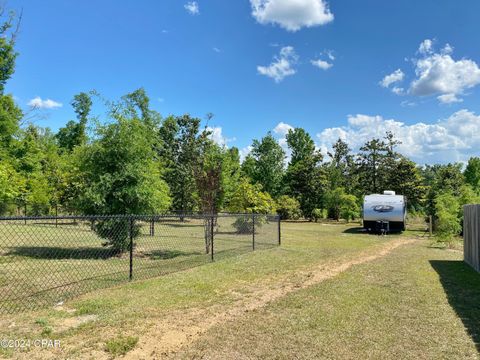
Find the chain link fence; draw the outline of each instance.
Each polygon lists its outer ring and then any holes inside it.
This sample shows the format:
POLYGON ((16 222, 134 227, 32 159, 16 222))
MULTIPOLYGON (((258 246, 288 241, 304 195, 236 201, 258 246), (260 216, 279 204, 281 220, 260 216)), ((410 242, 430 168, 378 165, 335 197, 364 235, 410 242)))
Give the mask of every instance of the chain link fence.
POLYGON ((79 294, 131 280, 145 279, 198 266, 216 260, 260 249, 267 249, 280 245, 280 218, 274 215, 244 214, 191 215, 175 214, 152 216, 53 216, 31 217, 0 217, 0 311, 9 313, 53 305, 79 294))

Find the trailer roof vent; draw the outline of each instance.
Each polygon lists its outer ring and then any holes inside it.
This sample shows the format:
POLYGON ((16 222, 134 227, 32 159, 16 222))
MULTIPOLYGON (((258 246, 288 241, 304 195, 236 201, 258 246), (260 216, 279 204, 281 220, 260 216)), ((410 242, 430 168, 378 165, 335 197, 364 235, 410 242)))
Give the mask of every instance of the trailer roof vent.
POLYGON ((382 193, 385 195, 396 195, 395 191, 387 190, 386 190, 382 193))

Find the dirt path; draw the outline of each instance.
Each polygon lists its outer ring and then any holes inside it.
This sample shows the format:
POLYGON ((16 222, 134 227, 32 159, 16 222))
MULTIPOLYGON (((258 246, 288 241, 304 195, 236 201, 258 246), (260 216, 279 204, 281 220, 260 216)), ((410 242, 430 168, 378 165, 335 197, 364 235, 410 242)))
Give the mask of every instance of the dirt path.
POLYGON ((292 292, 309 287, 336 276, 354 266, 372 261, 388 254, 400 246, 412 243, 415 239, 398 239, 387 243, 372 253, 372 249, 363 251, 352 259, 342 262, 326 263, 307 271, 297 272, 294 277, 287 278, 283 281, 258 287, 247 289, 235 303, 227 305, 219 305, 204 309, 191 309, 175 313, 155 324, 145 335, 141 336, 137 347, 126 355, 126 359, 162 359, 172 355, 181 348, 191 343, 212 327, 232 320, 247 312, 261 308, 274 301, 292 292))

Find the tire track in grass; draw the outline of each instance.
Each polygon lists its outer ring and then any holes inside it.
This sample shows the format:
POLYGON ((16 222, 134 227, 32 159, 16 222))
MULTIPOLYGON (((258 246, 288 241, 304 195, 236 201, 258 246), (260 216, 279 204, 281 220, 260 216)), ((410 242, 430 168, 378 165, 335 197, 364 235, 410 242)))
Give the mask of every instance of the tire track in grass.
POLYGON ((230 305, 217 305, 204 309, 190 309, 176 312, 167 317, 162 319, 150 328, 147 333, 141 336, 138 345, 123 358, 128 359, 162 359, 174 354, 181 348, 193 342, 212 327, 232 320, 248 312, 256 310, 293 292, 315 285, 338 275, 354 266, 370 262, 387 255, 400 246, 411 244, 417 240, 409 239, 400 238, 389 242, 374 251, 366 249, 353 258, 346 261, 325 263, 310 269, 296 272, 294 278, 290 277, 278 282, 262 287, 247 287, 242 289, 242 298, 230 305))

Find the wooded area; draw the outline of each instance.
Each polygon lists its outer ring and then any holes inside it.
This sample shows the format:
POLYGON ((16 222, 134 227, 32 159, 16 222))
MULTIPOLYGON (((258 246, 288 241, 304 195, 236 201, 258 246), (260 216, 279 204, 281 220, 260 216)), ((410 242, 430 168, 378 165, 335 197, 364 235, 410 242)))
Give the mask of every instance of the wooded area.
MULTIPOLYGON (((446 240, 461 233, 463 204, 480 202, 480 157, 471 158, 467 164, 418 165, 396 151, 398 142, 393 133, 386 133, 384 137, 371 139, 354 154, 344 139, 338 139, 328 154, 321 154, 310 134, 301 128, 290 129, 286 137, 286 144, 292 155, 287 161, 285 150, 270 132, 252 143, 251 152, 241 161, 238 148, 219 145, 213 141, 208 127, 202 127, 202 120, 188 115, 171 115, 164 117, 151 108, 149 98, 144 89, 140 88, 116 100, 106 100, 96 91, 80 92, 72 97, 71 103, 77 119, 66 119, 66 125, 55 132, 35 124, 36 109, 22 111, 11 94, 6 94, 3 88, 14 72, 16 58, 15 39, 18 17, 11 13, 0 29, 0 166, 0 214, 34 215, 53 214, 58 207, 62 213, 92 215, 125 214, 156 214, 168 212, 190 212, 216 213, 224 211, 240 213, 279 213, 283 219, 305 218, 311 220, 325 218, 350 220, 359 217, 362 197, 366 194, 392 190, 407 197, 409 211, 415 215, 425 216, 432 215, 439 238, 446 240), (105 109, 94 115, 92 106, 105 109)), ((214 115, 207 114, 208 121, 214 115)))

